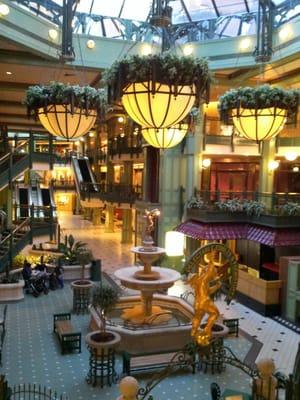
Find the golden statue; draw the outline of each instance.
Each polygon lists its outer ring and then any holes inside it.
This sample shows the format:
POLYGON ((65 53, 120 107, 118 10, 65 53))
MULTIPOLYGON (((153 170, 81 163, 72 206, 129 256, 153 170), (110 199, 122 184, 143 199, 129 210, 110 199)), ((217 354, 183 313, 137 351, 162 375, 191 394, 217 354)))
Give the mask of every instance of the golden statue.
POLYGON ((212 328, 219 315, 219 311, 211 297, 215 292, 221 288, 221 279, 222 275, 218 275, 215 266, 214 257, 215 259, 215 253, 213 250, 208 258, 208 265, 199 265, 198 272, 191 277, 187 282, 194 290, 194 294, 195 298, 194 303, 194 307, 195 313, 192 322, 192 329, 191 334, 196 340, 198 344, 205 346, 209 344, 212 336, 212 328), (201 323, 206 313, 208 317, 205 327, 201 329, 201 323))

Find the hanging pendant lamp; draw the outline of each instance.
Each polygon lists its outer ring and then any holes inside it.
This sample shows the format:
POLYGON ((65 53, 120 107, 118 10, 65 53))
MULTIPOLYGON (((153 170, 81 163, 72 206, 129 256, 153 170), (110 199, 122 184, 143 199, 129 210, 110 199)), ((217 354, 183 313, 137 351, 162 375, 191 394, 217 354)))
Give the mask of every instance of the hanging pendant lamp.
POLYGON ((175 146, 181 142, 185 136, 188 130, 188 124, 178 124, 169 128, 162 128, 158 129, 152 128, 143 128, 142 133, 143 137, 147 143, 154 147, 164 149, 171 148, 175 146))
POLYGON ((221 121, 228 125, 232 124, 240 135, 248 139, 258 141, 267 140, 277 135, 283 128, 286 123, 296 123, 298 110, 299 94, 297 90, 285 90, 281 88, 265 85, 253 88, 248 87, 230 90, 220 97, 219 106, 221 121))
POLYGON ((75 107, 72 112, 70 105, 54 105, 49 106, 45 109, 41 107, 38 111, 38 116, 41 123, 48 132, 55 136, 62 137, 68 140, 73 138, 77 138, 82 136, 91 130, 96 121, 97 113, 95 110, 90 110, 86 113, 84 110, 75 107))
POLYGON ((55 136, 61 137, 68 140, 73 138, 77 138, 87 133, 94 125, 97 119, 103 112, 105 106, 104 91, 87 86, 83 87, 67 85, 57 82, 52 82, 46 86, 39 85, 29 87, 26 93, 26 98, 25 102, 27 105, 28 115, 39 119, 46 130, 55 136))

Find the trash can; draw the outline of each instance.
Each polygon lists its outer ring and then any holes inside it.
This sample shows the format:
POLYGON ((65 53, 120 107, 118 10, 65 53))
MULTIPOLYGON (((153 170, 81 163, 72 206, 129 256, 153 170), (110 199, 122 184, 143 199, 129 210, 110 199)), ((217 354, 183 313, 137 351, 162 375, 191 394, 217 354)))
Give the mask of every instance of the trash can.
POLYGON ((92 260, 91 267, 91 280, 94 281, 101 281, 101 260, 92 260))

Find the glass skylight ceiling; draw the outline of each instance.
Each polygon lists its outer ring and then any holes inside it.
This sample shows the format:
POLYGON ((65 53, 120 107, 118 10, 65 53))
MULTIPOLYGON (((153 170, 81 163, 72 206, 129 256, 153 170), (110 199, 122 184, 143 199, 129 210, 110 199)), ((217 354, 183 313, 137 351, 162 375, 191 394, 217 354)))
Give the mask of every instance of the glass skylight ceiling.
MULTIPOLYGON (((253 34, 256 34, 256 19, 259 0, 163 0, 163 2, 172 8, 172 26, 169 31, 170 35, 174 36, 176 41, 183 43, 188 40, 202 40, 253 34)), ((152 0, 80 0, 76 9, 76 15, 73 21, 74 32, 78 33, 122 39, 156 42, 161 33, 160 28, 154 27, 149 24, 149 19, 151 12, 152 0)), ((13 0, 34 12, 57 23, 61 23, 61 13, 57 12, 57 8, 61 8, 63 0, 13 0)), ((275 23, 280 24, 300 14, 300 0, 273 0, 274 7, 278 7, 278 11, 275 15, 275 23)))

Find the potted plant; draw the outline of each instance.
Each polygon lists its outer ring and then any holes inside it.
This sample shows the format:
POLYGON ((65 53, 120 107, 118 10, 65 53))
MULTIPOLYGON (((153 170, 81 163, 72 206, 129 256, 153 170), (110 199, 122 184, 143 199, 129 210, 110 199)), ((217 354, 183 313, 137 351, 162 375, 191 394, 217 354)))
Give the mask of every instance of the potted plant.
POLYGON ((89 347, 93 349, 97 349, 101 350, 105 348, 113 348, 117 346, 120 340, 120 335, 117 333, 107 329, 106 325, 107 323, 107 313, 112 310, 117 303, 119 298, 119 293, 117 289, 113 287, 106 285, 100 284, 94 287, 92 295, 92 300, 91 304, 99 321, 98 325, 100 329, 96 331, 90 332, 86 337, 86 341, 89 347))
POLYGON ((98 115, 103 115, 106 102, 105 99, 105 93, 103 89, 98 89, 88 86, 71 85, 58 82, 52 82, 48 85, 40 85, 30 86, 26 93, 25 103, 27 107, 28 116, 32 116, 36 119, 39 118, 44 128, 54 135, 68 139, 81 136, 88 132, 93 126, 98 115))
POLYGON ((211 77, 208 68, 208 62, 204 59, 198 59, 191 57, 181 57, 168 53, 146 55, 144 56, 134 55, 115 62, 110 68, 105 71, 103 81, 108 86, 108 101, 113 102, 121 99, 124 107, 131 118, 145 128, 152 128, 159 129, 174 126, 181 121, 191 110, 194 104, 198 105, 202 99, 208 102, 209 88, 211 77))
POLYGON ((268 85, 263 85, 256 87, 242 87, 230 90, 220 97, 219 104, 220 119, 225 125, 233 124, 239 133, 249 139, 258 141, 269 139, 277 134, 282 128, 285 122, 295 122, 296 124, 299 100, 299 90, 287 90, 277 87, 272 87, 268 85))

